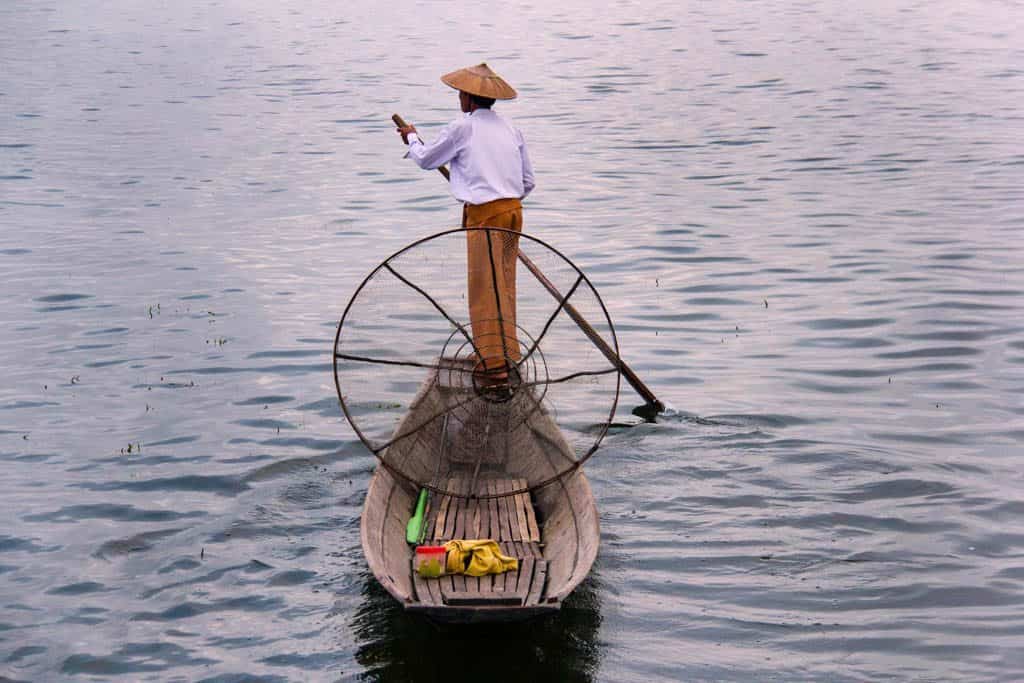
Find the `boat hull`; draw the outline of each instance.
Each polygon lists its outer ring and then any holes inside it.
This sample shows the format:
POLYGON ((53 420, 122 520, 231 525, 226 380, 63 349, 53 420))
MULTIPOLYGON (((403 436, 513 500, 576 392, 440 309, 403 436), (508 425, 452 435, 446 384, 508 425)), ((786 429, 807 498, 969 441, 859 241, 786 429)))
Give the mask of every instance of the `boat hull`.
POLYGON ((368 566, 380 584, 409 611, 443 622, 473 623, 527 619, 553 613, 590 571, 598 550, 600 530, 596 505, 588 480, 580 468, 539 488, 531 488, 564 469, 573 452, 549 414, 534 400, 526 413, 512 401, 505 414, 488 409, 484 417, 462 412, 458 421, 446 416, 445 406, 459 400, 433 372, 426 380, 395 432, 396 436, 371 479, 361 518, 361 540, 368 566), (495 538, 504 552, 520 559, 518 570, 505 576, 471 578, 459 576, 425 580, 412 572, 413 547, 406 542, 406 527, 421 487, 407 480, 411 471, 418 482, 434 486, 428 500, 424 537, 426 543, 442 543, 453 538, 495 538), (513 429, 481 429, 480 419, 495 420, 508 427, 507 414, 526 415, 513 429), (476 443, 471 436, 488 432, 488 443, 476 443), (400 465, 398 477, 387 464, 400 465))

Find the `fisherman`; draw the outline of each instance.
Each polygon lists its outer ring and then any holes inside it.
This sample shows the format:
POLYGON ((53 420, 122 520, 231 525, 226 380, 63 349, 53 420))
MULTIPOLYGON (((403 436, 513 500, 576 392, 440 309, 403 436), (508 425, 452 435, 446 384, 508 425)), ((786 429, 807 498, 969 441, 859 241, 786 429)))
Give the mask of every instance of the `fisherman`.
POLYGON ((485 63, 444 74, 442 82, 459 91, 460 106, 464 116, 447 125, 432 143, 423 143, 413 125, 398 127, 398 132, 409 146, 408 156, 423 169, 433 170, 445 164, 450 164, 451 193, 463 204, 462 226, 468 228, 491 227, 512 231, 467 230, 468 291, 469 311, 474 343, 479 356, 475 371, 476 380, 486 386, 502 386, 510 382, 509 371, 522 358, 516 332, 516 267, 519 237, 523 222, 521 201, 534 187, 534 175, 521 132, 491 109, 496 100, 512 100, 517 92, 485 63))

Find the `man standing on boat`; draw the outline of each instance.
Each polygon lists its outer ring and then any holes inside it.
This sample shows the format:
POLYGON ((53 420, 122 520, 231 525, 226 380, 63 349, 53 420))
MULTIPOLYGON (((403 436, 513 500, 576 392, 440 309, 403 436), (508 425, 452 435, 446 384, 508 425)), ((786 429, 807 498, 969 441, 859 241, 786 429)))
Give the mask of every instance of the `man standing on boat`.
MULTIPOLYGON (((518 233, 522 231, 522 200, 534 187, 534 176, 522 133, 490 108, 496 100, 512 100, 518 94, 485 63, 442 75, 441 81, 459 91, 460 110, 466 115, 446 126, 432 143, 421 141, 414 126, 399 127, 398 132, 409 146, 408 157, 428 171, 449 163, 451 192, 463 204, 463 227, 485 227, 502 228, 518 233)), ((480 355, 478 367, 486 384, 501 384, 508 381, 508 369, 521 358, 516 331, 516 267, 519 237, 515 233, 469 229, 467 237, 469 311, 475 347, 480 355)))

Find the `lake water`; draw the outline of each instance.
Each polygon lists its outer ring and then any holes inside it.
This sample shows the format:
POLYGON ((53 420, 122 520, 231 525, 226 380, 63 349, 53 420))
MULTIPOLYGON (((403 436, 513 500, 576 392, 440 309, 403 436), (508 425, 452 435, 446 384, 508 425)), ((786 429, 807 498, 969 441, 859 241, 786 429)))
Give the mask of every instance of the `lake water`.
POLYGON ((220 2, 192 3, 12 0, 0 6, 0 460, 0 678, 7 680, 457 680, 493 671, 493 680, 1015 680, 1024 677, 1024 35, 1019 2, 842 3, 505 3, 466 9, 432 3, 220 2), (589 274, 610 308, 624 357, 673 410, 650 425, 629 414, 640 401, 625 390, 616 425, 587 467, 601 510, 602 546, 592 575, 553 619, 517 628, 452 630, 407 617, 367 572, 358 541, 361 504, 374 462, 340 414, 330 369, 334 329, 354 288, 375 264, 409 241, 457 224, 461 215, 440 177, 406 162, 388 117, 399 111, 429 137, 456 115, 457 100, 438 75, 485 59, 521 91, 519 102, 498 105, 526 134, 539 184, 526 203, 526 229, 562 250, 589 274))

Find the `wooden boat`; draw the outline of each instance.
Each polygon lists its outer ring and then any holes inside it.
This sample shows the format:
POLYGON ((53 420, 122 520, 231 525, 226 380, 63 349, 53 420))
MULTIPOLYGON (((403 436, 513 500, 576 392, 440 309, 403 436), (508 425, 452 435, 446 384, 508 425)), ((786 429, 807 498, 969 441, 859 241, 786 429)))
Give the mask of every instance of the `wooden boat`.
POLYGON ((509 396, 490 399, 465 386, 466 365, 444 359, 427 376, 394 433, 369 484, 361 521, 361 541, 368 565, 381 585, 407 609, 441 621, 464 622, 515 620, 553 612, 591 570, 599 545, 599 519, 591 488, 571 448, 541 400, 539 387, 522 385, 509 396), (423 543, 437 545, 452 539, 493 538, 505 554, 519 559, 519 570, 478 578, 455 575, 424 579, 413 571, 414 548, 406 542, 406 526, 416 504, 421 482, 453 496, 431 491, 428 501, 423 543))

